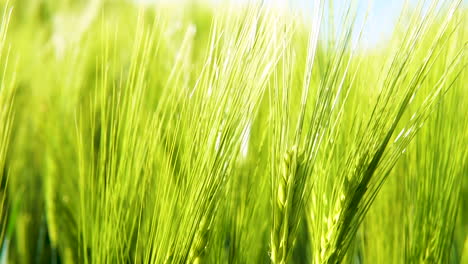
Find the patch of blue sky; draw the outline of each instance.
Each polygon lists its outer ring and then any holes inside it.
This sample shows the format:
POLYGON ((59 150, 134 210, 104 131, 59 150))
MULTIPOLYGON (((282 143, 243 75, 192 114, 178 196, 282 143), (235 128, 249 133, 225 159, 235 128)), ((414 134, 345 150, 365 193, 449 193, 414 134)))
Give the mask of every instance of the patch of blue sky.
MULTIPOLYGON (((396 25, 403 8, 415 8, 419 0, 333 0, 334 20, 337 34, 344 28, 339 26, 343 24, 343 15, 350 3, 352 2, 357 4, 356 20, 354 25, 359 28, 365 22, 363 29, 362 36, 360 40, 360 47, 368 48, 377 47, 389 39, 396 25), (366 14, 368 14, 365 21, 366 14)), ((301 13, 307 19, 313 12, 312 10, 319 0, 261 0, 266 3, 273 2, 288 2, 289 7, 301 13)), ((177 2, 177 0, 133 0, 138 2, 153 3, 158 1, 167 2, 177 2)), ((330 18, 330 14, 325 14, 323 22, 328 23, 330 18)), ((211 1, 219 3, 225 2, 229 0, 203 0, 208 2, 211 1)), ((422 0, 427 8, 432 1, 430 0, 422 0)), ((253 0, 231 0, 238 3, 251 1, 253 0)), ((468 0, 462 0, 462 5, 467 6, 468 0)), ((184 2, 192 0, 178 0, 184 2)), ((360 30, 355 30, 356 35, 360 30)), ((438 1, 441 3, 447 1, 438 1)), ((331 2, 329 0, 324 2, 331 2)))
MULTIPOLYGON (((427 0, 339 0, 333 1, 334 19, 334 23, 338 32, 343 29, 343 17, 344 12, 352 2, 357 4, 357 17, 354 25, 359 28, 362 25, 367 14, 360 43, 360 47, 369 48, 376 47, 388 41, 397 24, 399 18, 405 9, 414 9, 421 3, 424 15, 432 4, 436 4, 435 10, 439 10, 443 6, 447 7, 458 0, 447 1, 427 0)), ((312 9, 317 0, 289 0, 292 7, 301 11, 306 17, 312 13, 312 9)), ((464 9, 468 7, 468 0, 462 0, 461 3, 464 9)), ((326 14, 323 21, 328 24, 329 14, 326 14)), ((355 30, 356 35, 359 30, 355 30)))
MULTIPOLYGON (((406 0, 378 0, 370 1, 362 0, 360 1, 354 1, 356 11, 355 32, 356 36, 364 22, 362 37, 360 41, 360 47, 375 47, 389 38, 394 28, 406 0)), ((352 1, 346 0, 340 0, 336 1, 333 1, 333 13, 335 30, 339 35, 340 30, 344 30, 343 26, 344 15, 348 7, 352 1)), ((293 8, 299 8, 306 18, 314 6, 313 1, 299 0, 291 0, 293 8)), ((324 17, 324 22, 329 24, 330 14, 326 13, 324 17)))

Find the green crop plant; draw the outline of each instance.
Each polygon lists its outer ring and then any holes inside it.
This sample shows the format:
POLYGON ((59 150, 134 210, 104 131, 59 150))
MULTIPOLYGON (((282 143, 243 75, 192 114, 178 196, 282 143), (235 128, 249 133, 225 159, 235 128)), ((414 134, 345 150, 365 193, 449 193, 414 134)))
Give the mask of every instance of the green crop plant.
POLYGON ((285 1, 182 1, 178 4, 162 1, 143 5, 123 0, 54 1, 48 0, 11 0, 0 3, 2 14, 0 33, 0 177, 2 263, 391 263, 464 263, 468 258, 467 200, 468 150, 467 51, 467 9, 462 0, 408 2, 387 41, 371 48, 363 44, 372 7, 363 1, 313 1, 309 14, 305 16, 285 1))
POLYGON ((4 70, 0 74, 0 153, 0 180, 1 184, 0 195, 0 239, 4 240, 7 224, 6 217, 9 204, 7 200, 8 170, 5 164, 8 157, 9 144, 11 129, 13 121, 14 81, 16 75, 8 75, 6 69, 10 67, 9 62, 10 47, 6 40, 7 30, 11 13, 11 9, 4 8, 0 28, 0 64, 4 70))

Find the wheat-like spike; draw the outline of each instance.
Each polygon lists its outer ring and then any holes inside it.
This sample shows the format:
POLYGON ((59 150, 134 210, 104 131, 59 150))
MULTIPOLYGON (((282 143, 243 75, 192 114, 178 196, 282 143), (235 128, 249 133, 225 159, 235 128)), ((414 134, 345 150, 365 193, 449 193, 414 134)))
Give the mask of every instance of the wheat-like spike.
POLYGON ((320 254, 319 263, 326 263, 336 255, 338 247, 337 242, 335 236, 339 228, 339 221, 342 214, 344 213, 346 204, 346 197, 349 197, 348 193, 349 191, 349 181, 345 178, 342 189, 336 202, 333 210, 331 215, 330 215, 324 219, 325 229, 321 237, 320 244, 320 254))
POLYGON ((303 204, 302 198, 305 187, 305 178, 300 172, 300 159, 301 155, 298 155, 297 145, 294 145, 290 150, 286 152, 280 162, 280 173, 278 181, 278 186, 274 212, 274 226, 271 235, 271 259, 273 263, 286 263, 290 252, 294 245, 295 241, 295 233, 299 220, 299 213, 303 204))
POLYGON ((189 255, 189 263, 198 264, 202 263, 206 250, 208 243, 208 239, 210 231, 210 221, 206 215, 205 214, 200 222, 198 230, 196 234, 195 235, 194 239, 189 255))

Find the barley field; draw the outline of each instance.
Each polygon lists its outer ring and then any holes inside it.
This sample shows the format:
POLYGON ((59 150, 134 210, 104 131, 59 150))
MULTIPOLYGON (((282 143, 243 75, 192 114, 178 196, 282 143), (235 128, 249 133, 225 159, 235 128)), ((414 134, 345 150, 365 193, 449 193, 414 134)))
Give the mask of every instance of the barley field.
POLYGON ((287 1, 158 1, 141 5, 129 0, 2 0, 0 34, 0 263, 191 263, 354 264, 373 263, 468 263, 468 5, 461 0, 432 0, 408 1, 387 38, 372 46, 363 44, 370 10, 367 0, 312 0, 306 12, 291 7, 287 1))

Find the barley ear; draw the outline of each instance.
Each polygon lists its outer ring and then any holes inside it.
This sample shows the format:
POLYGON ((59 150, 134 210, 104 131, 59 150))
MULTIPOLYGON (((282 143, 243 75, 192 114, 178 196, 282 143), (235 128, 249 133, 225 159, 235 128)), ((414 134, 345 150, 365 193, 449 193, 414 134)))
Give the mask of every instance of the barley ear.
POLYGON ((302 199, 305 186, 305 177, 300 173, 298 160, 302 156, 298 154, 297 145, 294 145, 291 149, 284 154, 280 162, 279 173, 277 183, 277 191, 274 212, 274 222, 271 234, 271 257, 272 263, 286 263, 295 242, 295 235, 299 221, 299 217, 303 204, 302 199))

